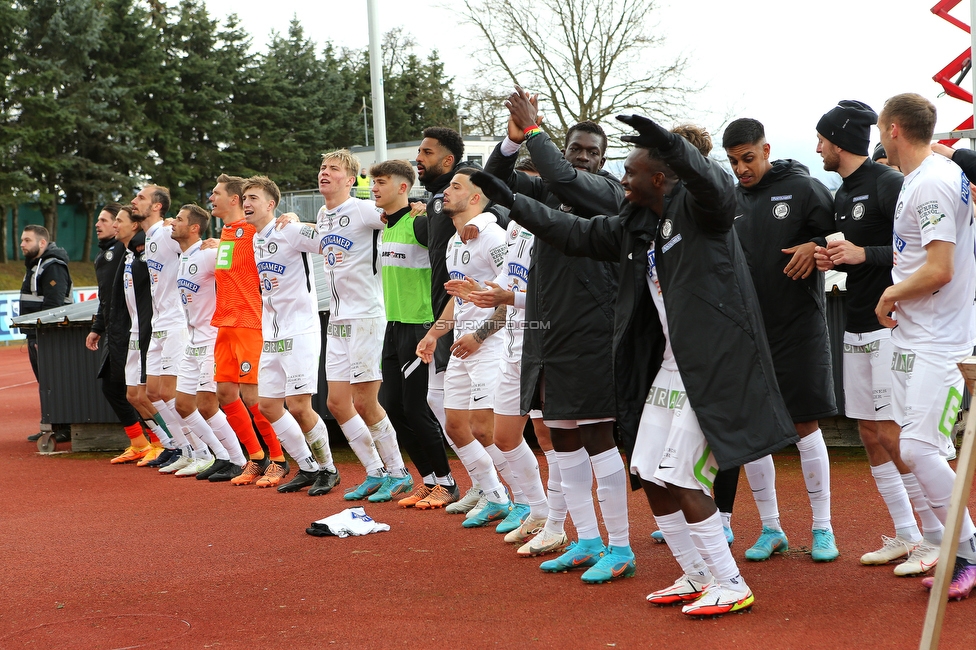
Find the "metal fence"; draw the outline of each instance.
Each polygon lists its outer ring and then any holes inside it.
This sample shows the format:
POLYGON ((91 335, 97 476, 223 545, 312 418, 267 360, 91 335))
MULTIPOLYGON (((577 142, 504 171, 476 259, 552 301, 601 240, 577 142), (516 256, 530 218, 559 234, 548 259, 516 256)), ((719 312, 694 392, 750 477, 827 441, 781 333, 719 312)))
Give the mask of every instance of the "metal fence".
MULTIPOLYGON (((321 194, 316 190, 299 191, 282 193, 280 202, 276 209, 278 215, 289 212, 295 212, 303 222, 314 222, 319 210, 324 204, 324 200, 321 194)), ((426 202, 429 198, 429 193, 422 187, 413 187, 410 192, 410 201, 417 200, 426 202)), ((372 199, 368 189, 353 187, 350 192, 350 196, 365 199, 372 199)))

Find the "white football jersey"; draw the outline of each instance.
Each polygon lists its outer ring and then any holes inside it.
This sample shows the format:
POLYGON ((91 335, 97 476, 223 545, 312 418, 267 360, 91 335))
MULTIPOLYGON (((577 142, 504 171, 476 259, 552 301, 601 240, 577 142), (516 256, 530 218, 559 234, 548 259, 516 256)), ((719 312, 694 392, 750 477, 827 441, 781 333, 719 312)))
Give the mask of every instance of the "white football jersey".
POLYGON ((312 267, 312 256, 320 251, 320 238, 314 226, 309 224, 289 223, 278 231, 273 220, 253 237, 255 258, 263 300, 262 320, 264 341, 273 341, 296 335, 321 331, 318 310, 318 303, 312 267))
POLYGON ((176 283, 182 251, 179 243, 172 239, 172 226, 165 226, 161 220, 146 232, 145 250, 150 279, 153 309, 153 331, 162 331, 186 328, 186 323, 183 311, 180 305, 176 283))
POLYGON ((379 212, 372 201, 350 198, 332 211, 323 206, 317 215, 317 227, 321 238, 324 267, 329 283, 331 295, 331 321, 385 316, 382 294, 379 251, 381 233, 384 226, 379 212))
POLYGON ((508 307, 506 329, 504 335, 503 360, 510 362, 520 362, 525 328, 525 294, 527 287, 531 255, 534 245, 534 234, 512 221, 506 231, 508 248, 502 272, 496 283, 515 294, 515 304, 508 307))
POLYGON ((976 343, 976 312, 973 307, 976 288, 976 244, 974 240, 973 208, 969 181, 958 166, 947 158, 932 153, 916 170, 906 176, 900 193, 894 220, 892 280, 895 284, 904 281, 923 266, 927 257, 925 246, 936 240, 955 244, 953 280, 932 294, 896 303, 893 317, 897 322, 891 337, 896 346, 908 349, 949 351, 972 346, 976 343))
POLYGON ((196 347, 212 344, 216 340, 217 328, 211 324, 216 306, 216 287, 214 275, 217 253, 217 248, 202 250, 201 242, 197 242, 184 252, 181 257, 177 282, 182 305, 185 313, 189 335, 189 344, 196 347))
POLYGON ((665 336, 666 345, 662 362, 662 370, 677 371, 678 369, 671 345, 669 327, 667 322, 665 304, 656 267, 656 255, 654 242, 652 239, 647 255, 648 264, 647 271, 647 282, 649 291, 658 313, 660 322, 665 336))
MULTIPOLYGON (((495 223, 490 223, 481 232, 477 238, 465 244, 456 232, 447 247, 446 259, 447 269, 452 280, 468 277, 485 286, 485 282, 489 280, 494 281, 503 267, 508 248, 505 231, 495 223)), ((495 308, 480 308, 470 302, 455 298, 454 314, 455 328, 455 340, 467 333, 475 331, 493 314, 495 308)), ((495 335, 486 339, 484 346, 500 339, 495 335)))
POLYGON ((138 310, 134 287, 134 282, 132 272, 132 265, 136 256, 133 251, 126 249, 123 274, 123 286, 125 299, 127 310, 131 320, 130 334, 134 334, 138 338, 139 333, 138 310))

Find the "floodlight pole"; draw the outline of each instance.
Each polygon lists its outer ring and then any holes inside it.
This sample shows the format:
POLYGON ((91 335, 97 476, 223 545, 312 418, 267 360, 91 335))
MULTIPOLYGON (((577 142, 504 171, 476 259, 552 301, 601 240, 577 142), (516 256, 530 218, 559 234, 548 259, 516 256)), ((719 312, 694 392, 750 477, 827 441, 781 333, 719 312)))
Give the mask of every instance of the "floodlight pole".
POLYGON ((378 163, 387 160, 387 148, 385 114, 384 88, 382 62, 382 55, 376 4, 376 0, 367 0, 368 25, 369 37, 369 55, 374 134, 374 161, 378 163))

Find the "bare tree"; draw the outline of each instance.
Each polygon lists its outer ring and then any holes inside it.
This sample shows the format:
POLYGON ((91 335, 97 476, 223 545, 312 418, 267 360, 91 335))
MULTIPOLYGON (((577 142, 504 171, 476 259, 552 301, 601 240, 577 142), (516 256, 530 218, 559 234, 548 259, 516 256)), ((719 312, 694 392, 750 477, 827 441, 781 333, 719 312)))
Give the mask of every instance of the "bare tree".
POLYGON ((699 90, 684 79, 686 60, 682 55, 666 61, 650 53, 664 44, 664 34, 649 19, 657 8, 657 0, 463 0, 462 19, 477 29, 487 41, 488 72, 497 72, 508 80, 540 94, 547 117, 543 127, 554 139, 564 134, 572 124, 584 120, 603 121, 615 113, 637 111, 665 121, 674 121, 685 109, 688 96, 699 90))
POLYGON ((504 107, 504 102, 510 93, 500 86, 492 87, 484 85, 473 85, 468 87, 460 97, 465 114, 464 121, 466 134, 489 136, 504 134, 509 114, 508 110, 504 107))

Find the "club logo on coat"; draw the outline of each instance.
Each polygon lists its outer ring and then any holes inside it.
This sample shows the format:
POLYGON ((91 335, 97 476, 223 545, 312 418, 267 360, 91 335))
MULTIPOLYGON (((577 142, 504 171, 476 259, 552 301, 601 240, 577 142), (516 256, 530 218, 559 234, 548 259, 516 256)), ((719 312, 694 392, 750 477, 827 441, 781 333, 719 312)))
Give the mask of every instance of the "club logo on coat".
POLYGON ((789 204, 785 202, 780 202, 775 204, 773 208, 773 216, 777 219, 781 220, 786 218, 790 214, 790 209, 789 204))
POLYGON ((864 203, 858 203, 853 206, 852 213, 852 218, 855 220, 859 220, 863 217, 865 210, 864 203))
POLYGON ((432 208, 434 213, 439 213, 442 211, 443 203, 443 199, 439 197, 435 198, 432 204, 432 208))
POLYGON ((106 261, 111 261, 114 257, 114 252, 110 250, 106 251, 104 257, 106 261))
POLYGON ((666 219, 663 223, 661 229, 661 236, 668 240, 671 236, 673 231, 673 223, 670 219, 666 219))

